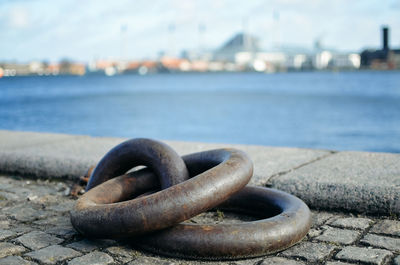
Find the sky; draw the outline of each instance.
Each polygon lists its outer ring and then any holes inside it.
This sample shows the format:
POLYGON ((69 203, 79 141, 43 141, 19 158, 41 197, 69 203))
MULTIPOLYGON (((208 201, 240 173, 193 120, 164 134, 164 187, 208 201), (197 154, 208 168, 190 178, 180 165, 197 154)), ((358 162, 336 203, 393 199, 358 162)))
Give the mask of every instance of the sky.
POLYGON ((0 0, 0 61, 15 61, 22 62, 34 60, 58 61, 64 58, 84 62, 96 59, 152 59, 162 52, 169 54, 177 54, 182 50, 212 50, 219 47, 235 34, 244 30, 259 38, 261 47, 267 51, 279 47, 294 47, 311 48, 317 40, 325 47, 345 51, 358 52, 365 48, 377 48, 381 46, 381 25, 390 26, 390 47, 400 47, 400 0, 264 0, 151 0, 115 0, 111 1, 101 0, 0 0))

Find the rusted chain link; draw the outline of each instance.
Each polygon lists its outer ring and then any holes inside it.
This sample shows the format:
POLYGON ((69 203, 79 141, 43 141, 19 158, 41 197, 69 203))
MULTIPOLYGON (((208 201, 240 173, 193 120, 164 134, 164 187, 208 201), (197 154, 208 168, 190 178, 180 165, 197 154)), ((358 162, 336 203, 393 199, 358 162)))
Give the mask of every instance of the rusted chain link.
POLYGON ((281 191, 261 187, 247 186, 233 196, 223 205, 218 206, 218 209, 250 214, 261 218, 256 221, 233 224, 216 224, 204 225, 183 223, 167 229, 141 237, 133 241, 135 245, 146 250, 169 256, 177 256, 186 258, 217 259, 231 259, 255 257, 273 253, 287 248, 298 242, 308 233, 311 222, 309 209, 301 200, 296 197, 281 191))
POLYGON ((311 221, 309 209, 300 199, 286 193, 271 189, 250 186, 243 188, 248 182, 252 174, 252 163, 243 152, 233 149, 219 149, 187 155, 180 158, 174 151, 164 144, 146 139, 138 139, 125 142, 111 150, 100 162, 92 174, 87 188, 88 192, 80 198, 71 214, 71 221, 76 230, 90 237, 117 238, 130 238, 142 248, 165 255, 207 259, 230 259, 259 256, 285 249, 302 239, 308 232, 311 221), (179 223, 216 206, 220 208, 252 214, 264 218, 257 221, 237 224, 200 225, 179 223), (140 170, 117 177, 136 165, 145 165, 149 168, 140 170), (150 195, 139 196, 145 192, 150 195), (175 165, 168 165, 171 160, 175 165), (190 178, 186 175, 188 170, 190 178))
POLYGON ((139 138, 137 139, 132 139, 124 142, 111 149, 100 161, 92 173, 86 188, 87 191, 109 179, 119 176, 125 173, 129 170, 137 166, 146 166, 154 172, 159 178, 162 189, 175 185, 188 179, 189 175, 186 166, 180 156, 170 147, 163 143, 149 139, 139 138))
POLYGON ((182 159, 167 146, 158 142, 145 139, 138 139, 125 142, 111 150, 100 162, 93 172, 87 187, 88 192, 78 200, 74 209, 71 213, 71 221, 76 230, 88 236, 95 237, 110 237, 115 238, 128 237, 172 226, 197 215, 214 207, 223 202, 246 185, 252 176, 253 167, 249 158, 242 151, 231 149, 221 149, 198 153, 185 157, 189 161, 202 161, 190 169, 197 176, 150 195, 126 201, 130 196, 139 195, 144 192, 156 189, 158 181, 153 178, 149 184, 149 169, 131 173, 136 176, 127 181, 132 181, 134 185, 123 183, 119 185, 96 185, 107 179, 117 176, 122 171, 126 171, 132 167, 146 163, 157 174, 161 183, 177 183, 176 179, 187 179, 186 166, 182 159), (185 169, 170 170, 175 167, 178 159, 185 169), (131 190, 121 194, 117 193, 126 186, 131 186, 131 190), (140 158, 139 153, 146 153, 146 158, 140 158), (145 152, 139 150, 143 145, 147 146, 145 152), (160 163, 151 162, 155 156, 160 163), (166 170, 164 164, 168 164, 174 161, 166 170), (200 174, 206 168, 212 168, 200 174))

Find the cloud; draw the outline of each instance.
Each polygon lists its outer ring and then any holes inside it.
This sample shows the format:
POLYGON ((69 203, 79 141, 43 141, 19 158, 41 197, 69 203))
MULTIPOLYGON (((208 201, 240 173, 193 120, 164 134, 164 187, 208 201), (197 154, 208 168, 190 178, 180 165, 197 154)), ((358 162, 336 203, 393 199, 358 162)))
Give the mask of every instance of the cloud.
POLYGON ((15 7, 10 10, 9 17, 9 26, 16 29, 24 29, 28 27, 30 23, 29 18, 29 13, 27 9, 22 7, 15 7))

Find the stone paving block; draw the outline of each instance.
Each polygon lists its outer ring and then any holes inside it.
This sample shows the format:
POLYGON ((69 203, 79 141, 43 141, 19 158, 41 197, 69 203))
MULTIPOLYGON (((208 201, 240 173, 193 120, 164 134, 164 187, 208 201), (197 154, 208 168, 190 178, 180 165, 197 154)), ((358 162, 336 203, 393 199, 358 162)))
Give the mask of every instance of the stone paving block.
POLYGON ((87 239, 83 239, 83 240, 71 243, 65 246, 77 250, 81 252, 89 252, 95 250, 99 248, 99 246, 97 246, 96 242, 87 239))
MULTIPOLYGON (((33 223, 37 225, 42 225, 46 224, 47 225, 51 225, 63 227, 71 227, 72 229, 72 224, 71 224, 69 216, 63 216, 57 215, 59 214, 55 212, 56 215, 45 219, 34 221, 33 223)), ((50 209, 49 211, 51 211, 50 209)), ((47 207, 46 208, 47 210, 47 207)))
POLYGON ((334 214, 326 212, 320 212, 312 211, 312 225, 313 227, 317 227, 322 225, 324 224, 333 217, 335 216, 334 214))
POLYGON ((372 220, 367 218, 357 218, 349 217, 347 218, 340 218, 336 219, 331 222, 329 222, 329 225, 337 227, 344 228, 358 229, 363 230, 369 227, 372 222, 372 220))
POLYGON ((400 238, 394 238, 383 236, 376 235, 372 234, 368 234, 363 237, 360 242, 370 246, 378 247, 383 248, 394 251, 396 251, 400 252, 400 238))
POLYGON ((47 214, 46 212, 41 210, 35 209, 30 204, 26 203, 18 205, 16 205, 11 207, 3 208, 3 212, 5 213, 12 218, 19 221, 24 222, 30 222, 39 219, 47 217, 48 212, 47 214))
POLYGON ((107 252, 117 257, 117 259, 121 262, 126 263, 132 260, 140 255, 141 254, 137 251, 128 246, 114 246, 106 248, 106 252, 107 252))
POLYGON ((8 230, 0 230, 0 240, 4 240, 6 239, 14 236, 17 235, 15 232, 8 230))
POLYGON ((5 200, 12 201, 21 200, 21 197, 13 193, 9 192, 0 191, 0 200, 5 200))
POLYGON ((14 131, 4 130, 0 130, 0 150, 15 150, 20 148, 24 148, 34 146, 39 146, 72 139, 76 137, 76 136, 66 134, 46 133, 30 132, 14 131))
POLYGON ((63 212, 68 212, 72 209, 74 204, 75 204, 75 201, 71 200, 67 200, 69 201, 63 201, 65 202, 58 203, 54 205, 49 205, 51 206, 46 207, 46 210, 48 210, 62 213, 63 212))
POLYGON ((400 154, 356 152, 340 152, 314 162, 297 169, 284 175, 277 177, 271 179, 270 184, 275 188, 281 189, 302 198, 309 206, 321 209, 338 209, 356 212, 380 214, 400 214, 400 154))
POLYGON ((25 251, 26 250, 24 247, 12 244, 13 243, 4 242, 0 242, 0 258, 16 254, 19 254, 25 251))
POLYGON ((400 255, 398 256, 394 259, 394 265, 400 265, 400 255))
POLYGON ((322 234, 322 235, 316 237, 317 240, 327 242, 342 244, 348 245, 354 243, 361 234, 357 231, 334 228, 332 228, 328 227, 322 234))
POLYGON ((53 234, 59 236, 60 236, 67 239, 72 237, 75 235, 77 235, 77 233, 72 227, 66 226, 67 227, 60 226, 55 227, 51 228, 45 231, 48 233, 53 234))
MULTIPOLYGON (((263 261, 262 259, 258 258, 252 258, 254 259, 249 259, 239 260, 227 262, 222 262, 219 264, 217 265, 228 265, 226 264, 233 265, 257 265, 263 261)), ((209 265, 215 265, 211 263, 213 262, 210 262, 205 264, 209 265)), ((204 263, 200 262, 199 261, 199 265, 204 265, 204 263)))
POLYGON ((370 232, 374 233, 390 235, 400 236, 400 221, 390 220, 382 220, 373 226, 370 232))
POLYGON ((15 227, 12 227, 10 230, 14 232, 18 235, 20 235, 33 231, 34 229, 33 227, 23 224, 19 224, 15 227))
POLYGON ((76 265, 87 264, 106 265, 114 262, 113 258, 105 253, 97 251, 95 251, 80 257, 75 258, 68 262, 68 265, 76 265))
POLYGON ((24 246, 34 250, 40 249, 48 246, 62 243, 64 240, 51 235, 45 233, 41 231, 33 231, 29 233, 19 237, 14 240, 19 243, 24 245, 24 246))
POLYGON ((351 263, 336 261, 332 262, 333 261, 329 261, 324 265, 355 265, 351 263))
POLYGON ((298 244, 288 249, 281 253, 284 256, 289 257, 302 258, 308 261, 312 262, 316 262, 322 260, 332 254, 337 248, 336 246, 328 245, 330 244, 318 243, 304 242, 299 244, 298 244))
POLYGON ((27 254, 24 255, 30 257, 35 260, 36 260, 45 264, 55 264, 61 261, 79 256, 82 254, 70 248, 63 247, 58 245, 52 245, 42 249, 27 253, 27 254))
POLYGON ((116 241, 108 239, 92 239, 94 240, 87 239, 83 239, 83 240, 71 243, 66 246, 72 248, 81 252, 88 252, 101 248, 107 247, 116 243, 116 241))
POLYGON ((0 259, 0 265, 35 265, 38 263, 34 262, 25 260, 19 256, 10 256, 0 259))
POLYGON ((140 257, 137 258, 128 263, 128 265, 177 265, 177 263, 170 261, 158 259, 157 258, 140 256, 140 257))
POLYGON ((305 263, 300 261, 290 260, 285 258, 277 257, 271 257, 273 258, 268 258, 264 259, 261 263, 257 263, 257 265, 304 265, 305 263))
POLYGON ((392 254, 390 251, 378 249, 364 248, 357 247, 351 246, 349 246, 344 248, 339 252, 335 256, 337 259, 352 262, 360 262, 379 265, 384 264, 384 262, 392 256, 392 254))
POLYGON ((8 220, 0 220, 0 229, 5 229, 9 228, 10 224, 10 221, 8 220))
POLYGON ((311 228, 308 233, 307 236, 309 238, 317 237, 318 236, 322 234, 323 230, 319 228, 317 229, 311 228))

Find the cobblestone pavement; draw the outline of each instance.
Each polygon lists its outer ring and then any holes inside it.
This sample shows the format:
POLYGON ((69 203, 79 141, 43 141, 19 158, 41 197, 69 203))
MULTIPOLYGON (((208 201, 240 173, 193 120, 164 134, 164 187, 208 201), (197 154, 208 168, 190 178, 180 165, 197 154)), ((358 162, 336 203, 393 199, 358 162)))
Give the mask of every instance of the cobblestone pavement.
MULTIPOLYGON (((74 203, 74 199, 68 196, 71 183, 58 182, 46 180, 34 180, 22 179, 0 176, 0 254, 0 264, 125 264, 244 264, 255 265, 286 264, 290 265, 313 264, 339 265, 358 264, 389 264, 400 265, 400 222, 393 217, 384 217, 352 215, 347 213, 313 212, 313 226, 308 235, 302 242, 286 250, 275 255, 244 260, 219 262, 207 262, 166 258, 143 252, 121 242, 110 240, 88 240, 76 233, 69 222, 69 211, 74 203)), ((194 218, 198 222, 222 222, 235 221, 237 217, 219 213, 210 212, 194 218)))

